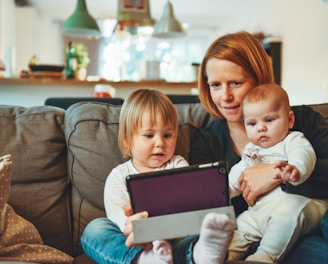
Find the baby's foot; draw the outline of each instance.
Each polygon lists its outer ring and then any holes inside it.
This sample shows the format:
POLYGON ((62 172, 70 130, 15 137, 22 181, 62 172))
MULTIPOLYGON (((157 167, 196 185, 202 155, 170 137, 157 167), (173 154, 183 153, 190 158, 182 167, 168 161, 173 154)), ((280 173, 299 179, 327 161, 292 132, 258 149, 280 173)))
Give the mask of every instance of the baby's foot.
POLYGON ((199 239, 194 248, 193 254, 195 263, 200 264, 220 264, 224 263, 234 230, 234 225, 232 221, 225 214, 209 213, 205 217, 202 223, 199 239))

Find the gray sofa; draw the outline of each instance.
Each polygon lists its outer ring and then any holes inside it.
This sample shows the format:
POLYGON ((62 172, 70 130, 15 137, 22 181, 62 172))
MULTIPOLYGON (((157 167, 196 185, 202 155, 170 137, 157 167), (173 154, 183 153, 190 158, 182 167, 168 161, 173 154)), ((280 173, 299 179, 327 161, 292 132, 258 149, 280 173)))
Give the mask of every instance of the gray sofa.
MULTIPOLYGON (((117 145, 117 135, 120 106, 96 102, 83 102, 72 105, 66 110, 50 106, 40 106, 25 108, 14 106, 0 106, 0 155, 7 154, 12 154, 13 163, 11 193, 9 202, 18 214, 31 221, 38 229, 45 243, 63 251, 75 257, 77 263, 93 263, 83 255, 79 240, 84 227, 94 218, 105 216, 103 202, 103 188, 106 177, 112 168, 123 161, 117 145)), ((198 131, 213 120, 197 102, 193 104, 177 104, 180 125, 178 142, 176 152, 187 158, 191 142, 198 131)), ((313 106, 328 119, 328 104, 313 106)), ((328 244, 327 240, 318 236, 318 241, 328 244)))

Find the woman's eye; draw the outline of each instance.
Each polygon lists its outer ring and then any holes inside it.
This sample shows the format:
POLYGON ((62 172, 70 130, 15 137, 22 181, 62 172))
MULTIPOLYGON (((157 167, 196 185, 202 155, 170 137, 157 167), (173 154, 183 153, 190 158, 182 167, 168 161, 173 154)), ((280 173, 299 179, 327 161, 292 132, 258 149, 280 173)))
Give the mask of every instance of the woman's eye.
POLYGON ((154 136, 151 134, 144 134, 143 136, 147 138, 152 138, 154 136))
POLYGON ((220 88, 220 84, 218 83, 213 83, 209 84, 209 87, 212 89, 219 89, 220 88))

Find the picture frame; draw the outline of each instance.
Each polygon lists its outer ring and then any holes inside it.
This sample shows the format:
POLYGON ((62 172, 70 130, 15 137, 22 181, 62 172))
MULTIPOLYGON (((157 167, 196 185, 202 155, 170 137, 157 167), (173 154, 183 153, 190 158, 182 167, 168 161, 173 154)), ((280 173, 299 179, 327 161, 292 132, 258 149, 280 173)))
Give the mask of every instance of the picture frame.
POLYGON ((132 12, 139 12, 144 13, 148 12, 148 0, 120 0, 120 7, 121 11, 132 12))

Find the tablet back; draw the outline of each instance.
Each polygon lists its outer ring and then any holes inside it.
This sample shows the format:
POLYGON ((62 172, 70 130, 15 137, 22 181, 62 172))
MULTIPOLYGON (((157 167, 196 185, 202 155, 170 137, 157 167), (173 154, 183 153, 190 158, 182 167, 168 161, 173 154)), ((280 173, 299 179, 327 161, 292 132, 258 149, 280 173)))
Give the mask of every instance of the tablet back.
POLYGON ((221 161, 215 163, 196 165, 181 168, 128 175, 126 178, 127 186, 130 196, 132 208, 134 213, 148 210, 149 216, 157 216, 191 211, 222 207, 230 205, 227 171, 227 164, 221 161))

